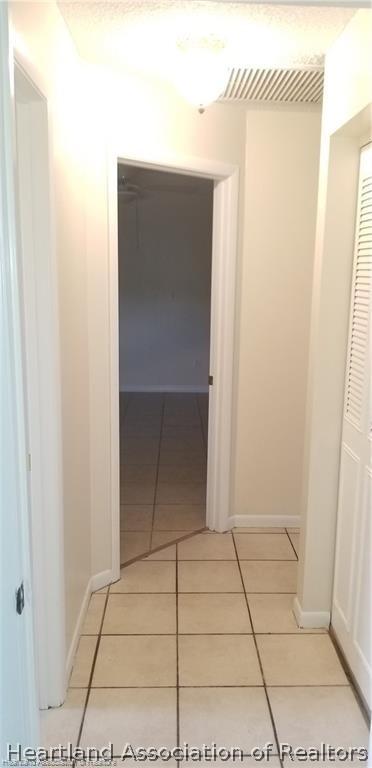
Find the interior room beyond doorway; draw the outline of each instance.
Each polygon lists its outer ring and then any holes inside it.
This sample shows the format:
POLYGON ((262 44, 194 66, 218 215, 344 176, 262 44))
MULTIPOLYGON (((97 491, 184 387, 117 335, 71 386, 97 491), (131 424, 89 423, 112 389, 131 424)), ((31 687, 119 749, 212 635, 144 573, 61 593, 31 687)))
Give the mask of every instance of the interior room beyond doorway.
POLYGON ((211 180, 119 164, 118 173, 119 315, 120 409, 120 544, 122 564, 205 527, 206 507, 208 431, 208 378, 209 374, 213 187, 211 180))

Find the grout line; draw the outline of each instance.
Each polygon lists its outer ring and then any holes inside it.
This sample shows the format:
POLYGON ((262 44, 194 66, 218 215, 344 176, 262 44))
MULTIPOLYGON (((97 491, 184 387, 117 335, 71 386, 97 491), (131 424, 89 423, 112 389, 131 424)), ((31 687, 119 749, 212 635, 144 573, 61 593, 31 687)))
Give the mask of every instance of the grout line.
POLYGON ((176 583, 175 587, 176 593, 176 666, 176 714, 176 742, 178 748, 180 745, 180 695, 179 672, 179 622, 178 579, 178 546, 176 543, 176 583))
MULTIPOLYGON (((201 528, 183 536, 170 541, 152 550, 147 551, 120 565, 123 568, 135 562, 165 549, 177 543, 180 543, 201 533, 207 532, 208 528, 201 528)), ((220 558, 214 559, 203 557, 205 558, 185 559, 180 559, 180 562, 187 563, 199 562, 208 563, 236 563, 238 559, 228 559, 220 558)), ((248 559, 240 558, 240 561, 244 563, 259 562, 267 563, 271 562, 286 563, 284 562, 296 563, 296 559, 273 559, 262 558, 248 559)), ((146 558, 143 562, 149 562, 146 558)), ((155 531, 160 533, 163 531, 155 531)), ((166 561, 158 561, 162 563, 166 561)), ((291 594, 295 594, 292 591, 291 594)))
POLYGON ((157 459, 156 472, 154 491, 153 504, 153 509, 151 529, 150 538, 150 552, 152 547, 152 542, 154 530, 155 517, 156 501, 157 496, 158 484, 160 461, 161 443, 164 421, 165 401, 166 397, 163 393, 162 398, 162 402, 161 417, 159 435, 159 443, 157 459))
POLYGON ((295 554, 296 558, 297 562, 298 560, 298 555, 293 543, 290 535, 287 529, 288 528, 285 528, 286 534, 289 540, 291 546, 295 554))
MULTIPOLYGON (((175 685, 140 685, 136 686, 132 685, 128 686, 120 685, 100 685, 98 686, 91 686, 91 690, 143 690, 152 689, 156 690, 161 689, 174 690, 178 687, 175 685)), ((350 690, 351 686, 347 684, 289 684, 266 684, 268 689, 288 688, 293 689, 304 688, 308 689, 319 688, 345 689, 350 690)), ((265 688, 265 683, 260 684, 241 685, 231 684, 185 685, 179 685, 179 689, 193 689, 210 688, 217 689, 221 688, 242 689, 257 689, 261 690, 265 688)), ((70 687, 70 690, 85 690, 84 688, 76 686, 77 687, 70 687)))
MULTIPOLYGON (((102 637, 141 637, 145 636, 158 637, 173 637, 178 633, 174 632, 124 632, 103 632, 102 637)), ((233 637, 244 636, 251 637, 253 632, 213 632, 206 631, 202 632, 179 632, 180 636, 194 637, 205 636, 211 637, 216 636, 233 637)), ((271 636, 273 635, 282 637, 287 636, 325 636, 327 631, 314 631, 306 632, 302 630, 297 632, 255 632, 257 636, 271 636)), ((154 595, 170 594, 175 595, 175 593, 141 593, 139 594, 154 595)), ((79 637, 98 637, 98 635, 86 634, 79 637)), ((83 686, 69 686, 76 688, 80 688, 83 686)), ((118 593, 130 595, 134 593, 118 593)), ((181 596, 186 593, 179 593, 181 596)))
MULTIPOLYGON (((153 549, 148 550, 133 558, 120 565, 121 570, 122 569, 134 563, 140 561, 147 562, 175 562, 174 560, 164 561, 150 561, 146 559, 150 556, 167 548, 190 538, 207 530, 206 528, 202 528, 194 531, 186 532, 182 537, 178 537, 168 542, 153 549)), ((155 533, 163 533, 163 531, 154 530, 155 533)))
POLYGON ((77 739, 76 746, 79 747, 86 714, 89 699, 92 686, 93 677, 100 644, 105 615, 109 597, 109 588, 106 594, 105 604, 103 609, 99 632, 97 636, 97 640, 94 654, 88 683, 87 692, 85 703, 77 739))
MULTIPOLYGON (((272 709, 267 689, 263 667, 258 647, 255 631, 247 595, 245 591, 245 587, 239 559, 234 534, 232 536, 234 546, 241 580, 244 592, 247 609, 252 629, 252 634, 255 646, 263 682, 263 686, 273 731, 278 755, 280 753, 279 741, 272 709)), ((280 763, 283 768, 283 762, 280 758, 280 763)))
POLYGON ((357 703, 361 711, 368 728, 371 729, 371 716, 369 712, 368 706, 361 693, 352 671, 337 641, 337 638, 331 624, 328 631, 328 635, 334 648, 340 663, 349 683, 349 685, 353 693, 357 703))
MULTIPOLYGON (((179 590, 179 594, 198 595, 244 595, 244 590, 239 591, 235 590, 227 591, 201 591, 193 591, 179 590)), ((150 595, 161 594, 175 594, 175 591, 171 591, 167 590, 159 592, 155 591, 151 592, 140 592, 134 591, 132 592, 115 590, 111 592, 111 595, 119 594, 134 595, 141 595, 146 594, 150 595)), ((254 592, 246 592, 247 595, 277 595, 281 594, 290 595, 296 595, 292 592, 254 592)), ((152 561, 155 562, 176 563, 173 559, 172 561, 152 561)), ((186 561, 178 561, 182 563, 186 561)))

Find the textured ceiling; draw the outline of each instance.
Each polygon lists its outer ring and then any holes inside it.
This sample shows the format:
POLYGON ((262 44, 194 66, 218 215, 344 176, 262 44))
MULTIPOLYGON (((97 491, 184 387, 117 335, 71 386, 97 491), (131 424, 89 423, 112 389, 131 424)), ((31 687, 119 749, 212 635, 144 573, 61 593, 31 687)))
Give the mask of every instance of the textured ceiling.
MULTIPOLYGON (((250 71, 273 71, 309 67, 322 69, 325 52, 347 24, 355 10, 348 8, 258 4, 240 2, 201 0, 126 0, 119 2, 93 2, 87 0, 83 2, 57 2, 80 54, 87 59, 107 66, 144 73, 166 79, 172 76, 172 59, 175 55, 177 40, 188 35, 218 35, 226 42, 229 65, 235 71, 245 71, 248 78, 250 71)), ((225 94, 225 98, 236 99, 232 88, 230 95, 225 94)))

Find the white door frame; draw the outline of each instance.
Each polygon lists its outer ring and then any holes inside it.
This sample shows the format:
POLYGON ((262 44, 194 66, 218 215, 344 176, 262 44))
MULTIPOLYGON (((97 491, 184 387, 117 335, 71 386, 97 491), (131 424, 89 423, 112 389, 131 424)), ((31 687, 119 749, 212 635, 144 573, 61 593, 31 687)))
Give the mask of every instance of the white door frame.
POLYGON ((120 520, 119 442, 119 324, 118 301, 118 228, 117 205, 117 163, 121 162, 144 168, 202 177, 214 181, 212 254, 210 370, 213 377, 213 385, 209 391, 208 468, 206 525, 212 530, 225 531, 230 527, 231 477, 231 452, 235 303, 239 174, 238 166, 225 164, 218 161, 182 156, 138 156, 131 154, 111 153, 108 158, 109 249, 110 289, 110 303, 111 455, 112 550, 113 574, 117 579, 120 571, 119 532, 120 520))
POLYGON ((12 759, 7 753, 7 742, 36 748, 39 742, 39 727, 35 685, 34 639, 33 628, 33 602, 31 584, 30 531, 28 513, 25 420, 23 390, 22 341, 15 187, 15 161, 13 91, 13 60, 9 34, 7 3, 0 3, 0 251, 0 342, 1 364, 0 390, 1 426, 0 520, 1 536, 1 623, 2 633, 0 645, 0 707, 1 713, 0 736, 0 762, 12 759), (22 582, 24 586, 24 608, 20 615, 16 610, 16 591, 22 582))
POLYGON ((28 432, 28 449, 31 455, 29 478, 29 493, 32 551, 33 608, 39 708, 44 709, 61 705, 66 693, 64 576, 61 406, 56 242, 53 215, 54 211, 51 144, 52 133, 47 100, 32 76, 27 73, 27 64, 16 54, 14 58, 16 79, 19 85, 15 90, 13 109, 18 115, 17 143, 18 147, 16 161, 19 165, 22 183, 18 185, 18 238, 22 286, 21 301, 24 337, 23 344, 25 387, 25 403, 28 432), (16 105, 16 97, 21 89, 23 103, 16 105))

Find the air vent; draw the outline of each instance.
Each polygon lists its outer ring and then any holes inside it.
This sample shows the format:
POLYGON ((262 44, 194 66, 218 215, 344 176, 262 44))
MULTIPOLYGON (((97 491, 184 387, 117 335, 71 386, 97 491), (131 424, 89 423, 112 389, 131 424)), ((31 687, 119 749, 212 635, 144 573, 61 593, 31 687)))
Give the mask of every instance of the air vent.
POLYGON ((298 102, 319 103, 322 99, 324 75, 323 69, 316 68, 296 69, 242 69, 238 68, 232 70, 229 81, 224 93, 221 97, 222 100, 282 102, 298 102))

